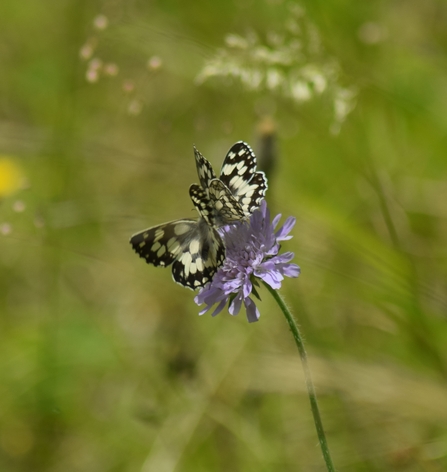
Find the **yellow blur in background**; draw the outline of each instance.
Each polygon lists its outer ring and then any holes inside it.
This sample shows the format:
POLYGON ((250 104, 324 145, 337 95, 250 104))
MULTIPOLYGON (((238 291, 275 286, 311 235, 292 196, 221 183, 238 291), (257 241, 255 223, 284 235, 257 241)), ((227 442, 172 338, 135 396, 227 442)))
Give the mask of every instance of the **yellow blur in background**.
POLYGON ((8 196, 13 194, 20 189, 23 184, 24 177, 20 168, 13 159, 7 156, 0 156, 0 197, 8 196))

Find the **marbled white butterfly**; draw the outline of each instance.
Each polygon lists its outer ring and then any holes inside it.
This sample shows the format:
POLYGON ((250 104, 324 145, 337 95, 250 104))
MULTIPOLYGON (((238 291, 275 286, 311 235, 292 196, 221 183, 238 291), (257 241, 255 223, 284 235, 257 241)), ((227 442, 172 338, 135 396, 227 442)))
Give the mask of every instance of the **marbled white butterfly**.
POLYGON ((188 219, 177 220, 149 228, 132 236, 130 242, 136 253, 151 265, 166 267, 172 264, 172 273, 174 281, 193 290, 202 287, 210 281, 225 259, 225 249, 217 228, 246 219, 260 204, 267 189, 267 181, 263 172, 256 172, 256 158, 249 145, 241 141, 233 145, 225 157, 219 178, 217 178, 210 164, 198 150, 194 148, 197 169, 200 185, 192 184, 189 189, 190 197, 200 216, 198 220, 188 219))

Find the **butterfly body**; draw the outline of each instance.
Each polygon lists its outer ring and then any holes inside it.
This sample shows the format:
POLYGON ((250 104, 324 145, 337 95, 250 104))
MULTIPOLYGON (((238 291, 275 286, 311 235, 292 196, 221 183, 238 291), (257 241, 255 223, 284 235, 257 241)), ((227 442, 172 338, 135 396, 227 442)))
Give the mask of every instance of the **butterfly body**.
POLYGON ((233 145, 225 157, 219 179, 215 174, 210 163, 194 148, 197 169, 200 185, 192 184, 189 189, 190 197, 199 215, 198 220, 182 219, 151 227, 132 236, 130 242, 136 253, 150 264, 165 267, 172 265, 172 274, 175 281, 183 286, 193 289, 201 288, 210 281, 225 259, 225 248, 217 228, 243 221, 258 207, 267 189, 267 182, 263 172, 256 172, 256 158, 250 147, 241 141, 233 145))

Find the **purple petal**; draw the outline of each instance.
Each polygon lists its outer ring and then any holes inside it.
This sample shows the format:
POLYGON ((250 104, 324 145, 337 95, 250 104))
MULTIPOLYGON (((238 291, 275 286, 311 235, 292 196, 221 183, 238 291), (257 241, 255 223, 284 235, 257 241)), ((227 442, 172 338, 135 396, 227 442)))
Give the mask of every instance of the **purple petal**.
POLYGON ((292 236, 287 236, 288 234, 292 229, 296 222, 296 218, 294 217, 288 217, 285 222, 284 225, 275 233, 277 241, 291 239, 292 236))
POLYGON ((256 304, 249 298, 245 298, 244 303, 246 308, 246 312, 247 318, 250 323, 258 321, 260 316, 259 310, 257 309, 256 304))
POLYGON ((275 243, 266 253, 267 256, 277 255, 279 251, 280 247, 281 246, 277 243, 275 243))
POLYGON ((240 291, 236 296, 232 302, 229 307, 229 313, 234 316, 238 314, 240 310, 243 298, 242 294, 240 291))
POLYGON ((210 285, 206 287, 196 296, 194 300, 195 300, 196 304, 200 305, 204 303, 211 306, 219 302, 226 297, 225 293, 221 289, 210 285))
POLYGON ((275 229, 278 223, 281 218, 281 216, 283 215, 279 214, 273 219, 271 226, 272 224, 272 228, 275 229))
POLYGON ((262 216, 262 220, 265 221, 270 222, 270 212, 268 208, 267 204, 265 200, 262 200, 260 207, 261 212, 262 216))
POLYGON ((213 312, 211 316, 213 317, 215 316, 222 311, 222 310, 226 305, 226 299, 225 299, 221 301, 213 312))
POLYGON ((199 292, 195 297, 194 300, 197 305, 199 305, 203 304, 205 299, 211 290, 211 285, 207 285, 206 287, 202 288, 199 292))
POLYGON ((275 257, 272 258, 267 260, 261 263, 255 271, 255 275, 257 275, 258 272, 264 272, 272 270, 275 270, 276 266, 275 259, 275 257))
POLYGON ((255 274, 274 289, 276 290, 280 288, 283 277, 279 271, 275 271, 271 270, 263 273, 261 271, 259 274, 255 274))
POLYGON ((213 305, 208 306, 207 304, 207 306, 199 311, 199 315, 202 315, 206 313, 212 306, 213 305))
POLYGON ((243 285, 242 287, 243 293, 243 297, 246 298, 251 294, 252 290, 252 284, 249 278, 247 278, 247 279, 243 285))
POLYGON ((294 264, 285 264, 282 269, 283 274, 286 276, 294 278, 298 277, 300 274, 300 268, 298 265, 294 264))
POLYGON ((282 263, 286 263, 290 261, 294 258, 294 253, 289 251, 289 252, 284 253, 276 256, 273 258, 269 260, 274 261, 275 264, 282 263))

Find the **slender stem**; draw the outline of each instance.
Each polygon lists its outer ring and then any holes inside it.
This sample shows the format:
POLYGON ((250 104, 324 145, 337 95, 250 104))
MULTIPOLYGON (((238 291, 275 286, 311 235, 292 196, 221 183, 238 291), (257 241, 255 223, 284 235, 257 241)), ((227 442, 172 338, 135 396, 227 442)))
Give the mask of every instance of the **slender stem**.
POLYGON ((307 389, 318 437, 328 472, 335 472, 328 446, 319 410, 315 389, 312 381, 310 369, 308 363, 307 356, 301 336, 297 325, 294 319, 281 296, 279 293, 264 282, 264 284, 275 300, 278 304, 287 320, 294 337, 300 356, 303 367, 307 389))

